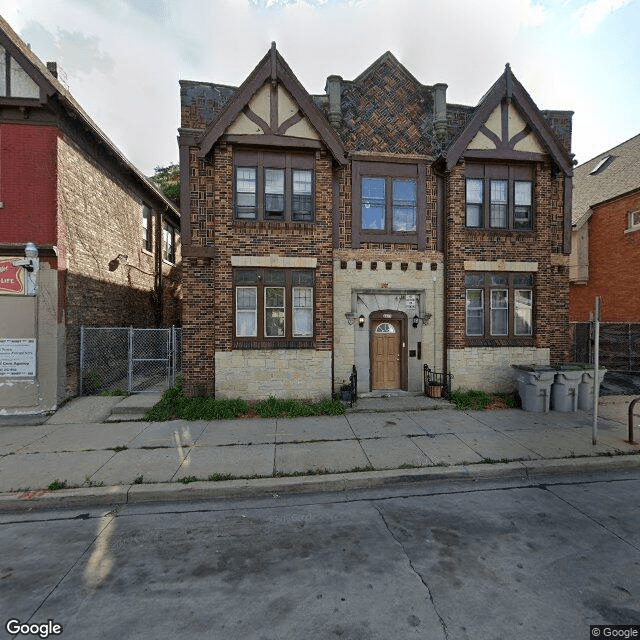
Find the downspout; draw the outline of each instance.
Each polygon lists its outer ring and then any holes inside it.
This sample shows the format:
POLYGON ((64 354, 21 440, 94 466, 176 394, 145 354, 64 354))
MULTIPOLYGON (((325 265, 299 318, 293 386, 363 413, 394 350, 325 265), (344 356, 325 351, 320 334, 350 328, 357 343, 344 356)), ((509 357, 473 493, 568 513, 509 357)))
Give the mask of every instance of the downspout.
MULTIPOLYGON (((449 245, 448 240, 449 231, 448 220, 448 179, 450 172, 443 173, 443 214, 442 218, 443 232, 443 294, 442 298, 443 308, 443 355, 442 359, 443 367, 444 379, 448 381, 448 306, 447 302, 448 280, 448 249, 449 245)), ((451 388, 448 393, 451 393, 451 388)))
POLYGON ((442 173, 434 168, 434 172, 438 182, 437 197, 438 221, 440 228, 437 234, 438 244, 436 248, 443 253, 443 262, 442 285, 443 290, 442 301, 442 312, 441 316, 443 325, 442 330, 442 370, 445 377, 448 372, 448 337, 447 330, 448 322, 447 299, 448 253, 448 218, 447 213, 448 209, 447 205, 448 201, 448 171, 442 173))
POLYGON ((154 293, 155 300, 154 309, 155 323, 156 327, 162 326, 163 310, 162 281, 162 232, 163 216, 160 210, 154 209, 157 222, 155 236, 155 260, 154 293))

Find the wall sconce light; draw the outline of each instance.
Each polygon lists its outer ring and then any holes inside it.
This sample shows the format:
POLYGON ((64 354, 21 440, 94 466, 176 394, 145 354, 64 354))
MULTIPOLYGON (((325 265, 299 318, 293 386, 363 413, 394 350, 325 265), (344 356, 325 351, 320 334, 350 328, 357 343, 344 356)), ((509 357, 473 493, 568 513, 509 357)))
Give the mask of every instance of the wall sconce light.
POLYGON ((360 328, 363 328, 365 323, 365 319, 364 315, 361 314, 358 319, 358 324, 360 328))
POLYGON ((420 320, 419 316, 415 314, 412 320, 412 324, 413 328, 417 328, 419 324, 420 320))

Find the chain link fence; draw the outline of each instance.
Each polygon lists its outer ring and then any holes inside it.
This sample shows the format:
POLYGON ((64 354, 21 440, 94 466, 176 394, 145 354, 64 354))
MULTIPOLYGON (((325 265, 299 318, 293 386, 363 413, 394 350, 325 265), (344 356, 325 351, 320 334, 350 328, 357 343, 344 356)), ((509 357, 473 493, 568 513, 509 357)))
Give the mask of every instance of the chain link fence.
POLYGON ((81 329, 80 354, 80 395, 90 395, 104 392, 123 393, 161 392, 173 385, 181 372, 182 358, 182 329, 177 327, 154 329, 144 329, 129 327, 83 327, 81 329))
MULTIPOLYGON (((600 323, 599 346, 600 346, 599 359, 601 365, 611 371, 640 371, 640 323, 600 323)), ((590 322, 585 323, 572 323, 573 362, 593 362, 594 325, 590 322)))

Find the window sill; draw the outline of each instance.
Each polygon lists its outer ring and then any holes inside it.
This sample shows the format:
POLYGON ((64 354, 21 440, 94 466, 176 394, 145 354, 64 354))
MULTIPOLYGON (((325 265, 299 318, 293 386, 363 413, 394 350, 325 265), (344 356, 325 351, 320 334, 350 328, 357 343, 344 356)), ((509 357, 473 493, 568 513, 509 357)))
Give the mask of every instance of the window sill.
POLYGON ((284 230, 290 229, 305 230, 314 231, 317 227, 317 223, 308 221, 276 220, 274 219, 239 219, 235 218, 233 221, 233 226, 239 228, 263 228, 267 229, 280 228, 284 230))
POLYGON ((147 249, 141 248, 142 254, 147 255, 153 257, 153 255, 154 255, 152 251, 148 251, 147 249))
POLYGON ((173 267, 176 264, 175 261, 170 261, 164 258, 163 257, 162 263, 173 267))
POLYGON ((636 226, 634 227, 633 227, 625 229, 624 233, 627 234, 640 231, 640 226, 636 226))
POLYGON ((519 337, 473 337, 465 336, 465 346, 470 347, 531 347, 535 346, 535 339, 533 336, 519 337))
POLYGON ((236 338, 233 342, 233 350, 279 350, 302 349, 316 349, 315 339, 311 338, 307 339, 295 339, 291 340, 277 339, 270 340, 258 339, 240 339, 236 338))
POLYGON ((534 229, 510 229, 498 228, 472 227, 464 226, 465 231, 480 233, 482 232, 487 233, 495 233, 505 235, 521 234, 530 235, 534 234, 534 229))

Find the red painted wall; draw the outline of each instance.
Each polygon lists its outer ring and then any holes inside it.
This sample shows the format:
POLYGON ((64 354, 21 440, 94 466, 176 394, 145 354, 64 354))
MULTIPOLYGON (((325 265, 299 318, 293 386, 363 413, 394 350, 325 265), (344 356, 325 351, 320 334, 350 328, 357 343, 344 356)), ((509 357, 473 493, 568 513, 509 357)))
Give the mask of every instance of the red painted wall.
POLYGON ((589 312, 594 310, 595 296, 601 296, 602 304, 602 322, 640 322, 640 230, 624 233, 628 226, 628 212, 640 210, 640 194, 636 193, 604 206, 596 208, 589 222, 589 279, 587 285, 570 285, 570 321, 584 322, 589 320, 589 312))
POLYGON ((57 177, 57 138, 59 134, 55 127, 46 126, 11 124, 0 124, 0 201, 4 206, 0 211, 0 243, 24 243, 31 241, 38 245, 56 245, 57 177))

